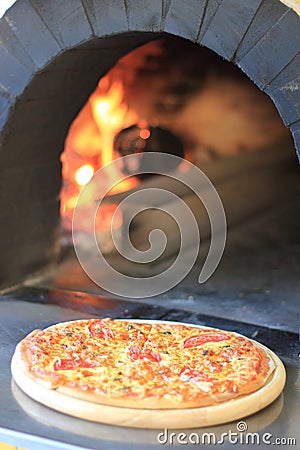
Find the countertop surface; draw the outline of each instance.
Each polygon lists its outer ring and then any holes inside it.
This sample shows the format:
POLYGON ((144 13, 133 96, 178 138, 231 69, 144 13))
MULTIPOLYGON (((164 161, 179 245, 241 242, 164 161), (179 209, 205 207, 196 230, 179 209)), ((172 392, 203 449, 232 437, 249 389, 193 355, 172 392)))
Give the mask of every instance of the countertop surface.
MULTIPOLYGON (((172 444, 172 448, 193 447, 197 444, 208 443, 220 445, 222 449, 236 448, 258 448, 270 448, 269 444, 298 448, 300 441, 300 370, 292 356, 299 351, 298 342, 293 342, 290 349, 291 355, 286 359, 287 381, 283 394, 272 404, 260 412, 242 420, 242 424, 235 422, 220 426, 186 430, 147 430, 117 427, 90 422, 61 414, 35 402, 22 392, 11 378, 10 363, 16 344, 31 331, 36 328, 43 328, 57 322, 106 315, 114 317, 139 317, 174 319, 175 311, 168 316, 163 308, 147 305, 139 306, 135 303, 104 298, 99 300, 78 295, 76 303, 59 304, 58 293, 51 294, 36 290, 26 292, 22 292, 28 301, 21 300, 22 293, 11 294, 0 298, 0 325, 1 333, 0 356, 0 441, 34 449, 106 449, 106 450, 159 448, 167 444, 172 444)), ((265 345, 269 344, 259 328, 257 334, 265 345)), ((254 331, 244 323, 243 333, 249 335, 254 331)), ((196 323, 202 323, 199 316, 189 321, 196 323)), ((295 335, 286 336, 293 340, 295 335)), ((282 351, 279 344, 277 353, 282 351)), ((211 326, 216 326, 214 319, 211 326)), ((181 314, 178 309, 177 318, 181 314)), ((230 322, 228 328, 233 327, 230 322)))

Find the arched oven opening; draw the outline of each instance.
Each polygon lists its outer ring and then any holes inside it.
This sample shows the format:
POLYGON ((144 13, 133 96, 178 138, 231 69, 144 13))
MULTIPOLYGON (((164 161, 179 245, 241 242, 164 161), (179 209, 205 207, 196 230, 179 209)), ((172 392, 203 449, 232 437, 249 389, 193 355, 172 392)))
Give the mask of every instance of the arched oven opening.
MULTIPOLYGON (((216 312, 222 317, 242 319, 246 311, 255 323, 267 324, 275 296, 279 299, 286 287, 285 283, 287 267, 282 260, 297 261, 296 246, 291 253, 291 241, 295 240, 298 217, 292 213, 296 208, 299 184, 298 167, 290 134, 268 96, 260 91, 240 70, 208 49, 174 36, 167 35, 141 46, 121 58, 99 81, 97 87, 70 127, 61 158, 63 163, 63 184, 61 192, 61 205, 63 249, 70 256, 62 261, 59 269, 49 283, 56 287, 110 295, 101 283, 101 277, 107 277, 105 268, 98 266, 100 284, 88 277, 73 253, 72 224, 73 213, 79 193, 85 183, 85 200, 81 204, 75 226, 77 245, 82 246, 89 256, 89 203, 94 204, 108 188, 121 179, 98 209, 95 225, 96 240, 107 261, 117 270, 131 277, 150 277, 158 274, 175 261, 180 245, 180 235, 177 224, 164 212, 151 208, 136 215, 129 226, 130 239, 137 249, 143 251, 149 248, 149 235, 153 229, 163 229, 169 243, 158 260, 139 264, 130 261, 130 251, 125 239, 127 211, 117 206, 132 193, 154 187, 171 190, 189 205, 198 223, 201 235, 201 250, 188 276, 158 297, 145 301, 162 305, 178 305, 211 314, 216 312), (88 184, 93 174, 110 162, 136 152, 156 151, 177 154, 202 170, 211 179, 223 203, 228 227, 227 244, 219 266, 210 280, 203 284, 198 284, 198 277, 208 252, 211 236, 211 224, 203 206, 195 193, 171 185, 159 176, 130 176, 130 168, 118 165, 109 165, 95 184, 88 184), (113 215, 115 236, 126 255, 120 255, 113 240, 110 228, 113 215)), ((278 326, 291 321, 289 309, 274 309, 273 315, 278 326)), ((189 264, 188 254, 196 243, 191 239, 186 248, 182 264, 189 264)), ((296 276, 290 291, 296 291, 298 281, 296 276)), ((298 268, 288 263, 289 275, 298 268)), ((181 170, 180 165, 169 170, 174 174, 181 170)), ((167 209, 168 201, 164 205, 158 204, 161 209, 167 209)), ((198 194, 201 198, 201 184, 199 179, 198 194)), ((139 297, 139 292, 132 291, 132 297, 139 297)), ((90 256, 95 266, 100 262, 90 256)))

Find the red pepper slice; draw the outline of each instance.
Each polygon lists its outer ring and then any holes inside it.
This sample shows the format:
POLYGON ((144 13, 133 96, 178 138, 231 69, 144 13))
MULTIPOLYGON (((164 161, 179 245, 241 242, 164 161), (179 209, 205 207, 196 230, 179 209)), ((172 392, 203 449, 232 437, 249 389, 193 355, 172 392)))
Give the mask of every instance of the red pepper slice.
POLYGON ((104 339, 109 338, 114 338, 114 335, 111 329, 101 320, 97 320, 90 324, 88 328, 93 337, 104 338, 104 339))
POLYGON ((55 371, 60 370, 72 370, 78 368, 91 368, 96 367, 96 364, 90 363, 80 358, 76 358, 74 359, 59 359, 55 362, 53 367, 55 371))
POLYGON ((261 370, 262 365, 262 361, 263 360, 259 359, 255 367, 255 370, 257 374, 259 374, 261 370))
POLYGON ((228 338, 230 337, 226 335, 221 333, 209 333, 205 334, 202 334, 194 336, 187 338, 184 342, 184 348, 190 348, 198 346, 208 342, 217 342, 230 339, 228 338))
POLYGON ((161 357, 159 353, 155 352, 154 352, 150 349, 146 349, 144 350, 143 351, 141 357, 145 358, 151 361, 152 362, 159 362, 161 361, 161 357))
POLYGON ((135 361, 139 359, 147 359, 151 361, 152 362, 159 362, 161 361, 161 357, 159 353, 154 352, 150 349, 146 349, 142 351, 141 350, 138 346, 132 346, 128 348, 129 354, 129 355, 132 361, 135 361))
POLYGON ((135 361, 139 359, 141 354, 141 351, 139 347, 137 346, 132 346, 128 348, 129 354, 129 355, 132 361, 135 361))

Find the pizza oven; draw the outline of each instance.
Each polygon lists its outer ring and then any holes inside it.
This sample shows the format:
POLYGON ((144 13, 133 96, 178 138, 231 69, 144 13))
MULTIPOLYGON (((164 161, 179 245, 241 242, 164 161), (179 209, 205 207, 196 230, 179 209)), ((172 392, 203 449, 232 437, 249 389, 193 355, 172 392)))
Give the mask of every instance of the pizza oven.
MULTIPOLYGON (((300 29, 298 2, 273 0, 253 1, 247 4, 230 0, 182 1, 75 1, 17 0, 0 20, 0 238, 1 242, 0 299, 0 324, 5 340, 0 352, 6 364, 0 389, 0 441, 33 448, 96 448, 159 447, 154 430, 126 430, 64 417, 29 400, 11 381, 9 362, 15 344, 33 329, 76 318, 107 316, 125 318, 172 320, 222 328, 239 332, 268 346, 280 356, 287 368, 288 380, 284 394, 270 407, 245 421, 252 432, 269 431, 275 436, 300 438, 296 428, 299 396, 299 356, 300 182, 299 169, 300 147, 299 53, 300 29)), ((220 433, 230 425, 205 430, 220 433)))

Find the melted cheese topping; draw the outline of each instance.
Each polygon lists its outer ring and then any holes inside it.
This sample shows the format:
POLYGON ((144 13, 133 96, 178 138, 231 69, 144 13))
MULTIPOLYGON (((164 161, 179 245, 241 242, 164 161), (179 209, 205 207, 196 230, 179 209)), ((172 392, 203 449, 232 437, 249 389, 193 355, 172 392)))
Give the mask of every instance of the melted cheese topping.
POLYGON ((50 382, 52 388, 65 387, 74 392, 87 392, 105 399, 132 399, 147 401, 154 398, 158 402, 163 399, 163 405, 180 405, 209 404, 230 399, 256 390, 264 384, 273 369, 269 359, 260 347, 250 340, 237 334, 214 329, 202 328, 179 324, 157 323, 140 323, 105 319, 101 320, 82 320, 55 325, 43 331, 38 329, 21 342, 21 355, 28 373, 37 380, 50 382))

